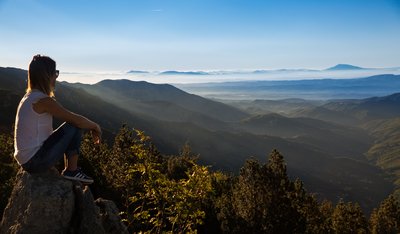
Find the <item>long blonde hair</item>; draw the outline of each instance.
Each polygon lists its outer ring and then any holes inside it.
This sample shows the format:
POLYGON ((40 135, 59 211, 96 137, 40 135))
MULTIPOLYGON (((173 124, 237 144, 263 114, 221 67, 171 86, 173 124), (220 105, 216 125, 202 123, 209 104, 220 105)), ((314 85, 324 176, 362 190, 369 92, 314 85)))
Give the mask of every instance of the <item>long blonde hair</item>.
POLYGON ((54 91, 51 86, 51 78, 56 72, 56 62, 48 56, 43 56, 38 54, 34 56, 29 66, 28 75, 28 83, 27 92, 29 92, 33 89, 37 89, 50 96, 50 97, 54 97, 54 91))

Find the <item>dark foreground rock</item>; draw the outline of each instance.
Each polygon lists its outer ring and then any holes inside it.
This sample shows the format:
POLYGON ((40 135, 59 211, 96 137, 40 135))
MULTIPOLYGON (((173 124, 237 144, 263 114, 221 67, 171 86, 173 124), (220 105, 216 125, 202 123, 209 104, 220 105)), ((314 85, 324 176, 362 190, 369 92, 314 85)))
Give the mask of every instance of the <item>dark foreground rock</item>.
POLYGON ((118 215, 119 211, 113 202, 105 199, 97 199, 95 202, 88 186, 83 186, 82 183, 69 181, 60 176, 56 169, 44 173, 38 174, 30 174, 21 170, 18 174, 16 182, 8 204, 4 212, 2 221, 0 225, 0 233, 24 234, 55 233, 79 234, 92 233, 100 234, 105 233, 128 233, 126 228, 121 221, 118 215))

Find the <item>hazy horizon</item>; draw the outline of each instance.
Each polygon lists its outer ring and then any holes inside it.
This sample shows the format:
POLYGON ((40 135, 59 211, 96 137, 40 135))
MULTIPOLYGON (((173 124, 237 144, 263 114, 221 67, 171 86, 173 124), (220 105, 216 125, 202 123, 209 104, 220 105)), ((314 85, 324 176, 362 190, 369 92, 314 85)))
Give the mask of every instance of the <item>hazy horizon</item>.
POLYGON ((134 81, 146 81, 151 83, 164 84, 162 83, 173 84, 185 84, 208 83, 233 82, 239 81, 282 80, 296 80, 319 79, 337 79, 362 78, 375 75, 386 74, 400 74, 400 67, 394 68, 371 69, 353 70, 340 70, 336 71, 320 70, 269 70, 258 73, 254 72, 255 70, 239 71, 241 70, 233 71, 183 71, 186 72, 209 72, 209 74, 199 75, 177 74, 179 75, 168 75, 162 74, 163 71, 151 71, 147 73, 110 72, 97 73, 95 72, 88 72, 62 73, 58 79, 60 81, 65 81, 71 83, 76 83, 93 84, 108 79, 114 80, 121 79, 126 79, 134 81))

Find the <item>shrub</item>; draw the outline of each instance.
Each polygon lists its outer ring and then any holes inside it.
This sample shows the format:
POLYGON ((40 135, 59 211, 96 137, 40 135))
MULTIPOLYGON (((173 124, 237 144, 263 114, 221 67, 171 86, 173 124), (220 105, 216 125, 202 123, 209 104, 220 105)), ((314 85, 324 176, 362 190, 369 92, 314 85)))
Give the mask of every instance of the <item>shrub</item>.
POLYGON ((0 192, 1 190, 0 197, 0 221, 2 218, 3 212, 8 202, 9 197, 12 191, 13 187, 15 183, 15 176, 19 168, 18 164, 16 162, 13 157, 14 148, 13 147, 13 139, 11 135, 1 134, 0 137, 0 192))

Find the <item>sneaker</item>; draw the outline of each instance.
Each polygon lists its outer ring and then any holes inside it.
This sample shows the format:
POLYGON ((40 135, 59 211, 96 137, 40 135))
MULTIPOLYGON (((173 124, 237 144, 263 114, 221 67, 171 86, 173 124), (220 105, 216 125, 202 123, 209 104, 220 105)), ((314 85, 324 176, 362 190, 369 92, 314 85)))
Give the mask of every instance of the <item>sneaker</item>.
POLYGON ((78 169, 74 171, 64 170, 62 172, 63 177, 67 179, 72 180, 79 181, 86 184, 90 184, 94 182, 94 180, 90 177, 88 176, 84 173, 83 172, 81 168, 78 168, 78 169))

